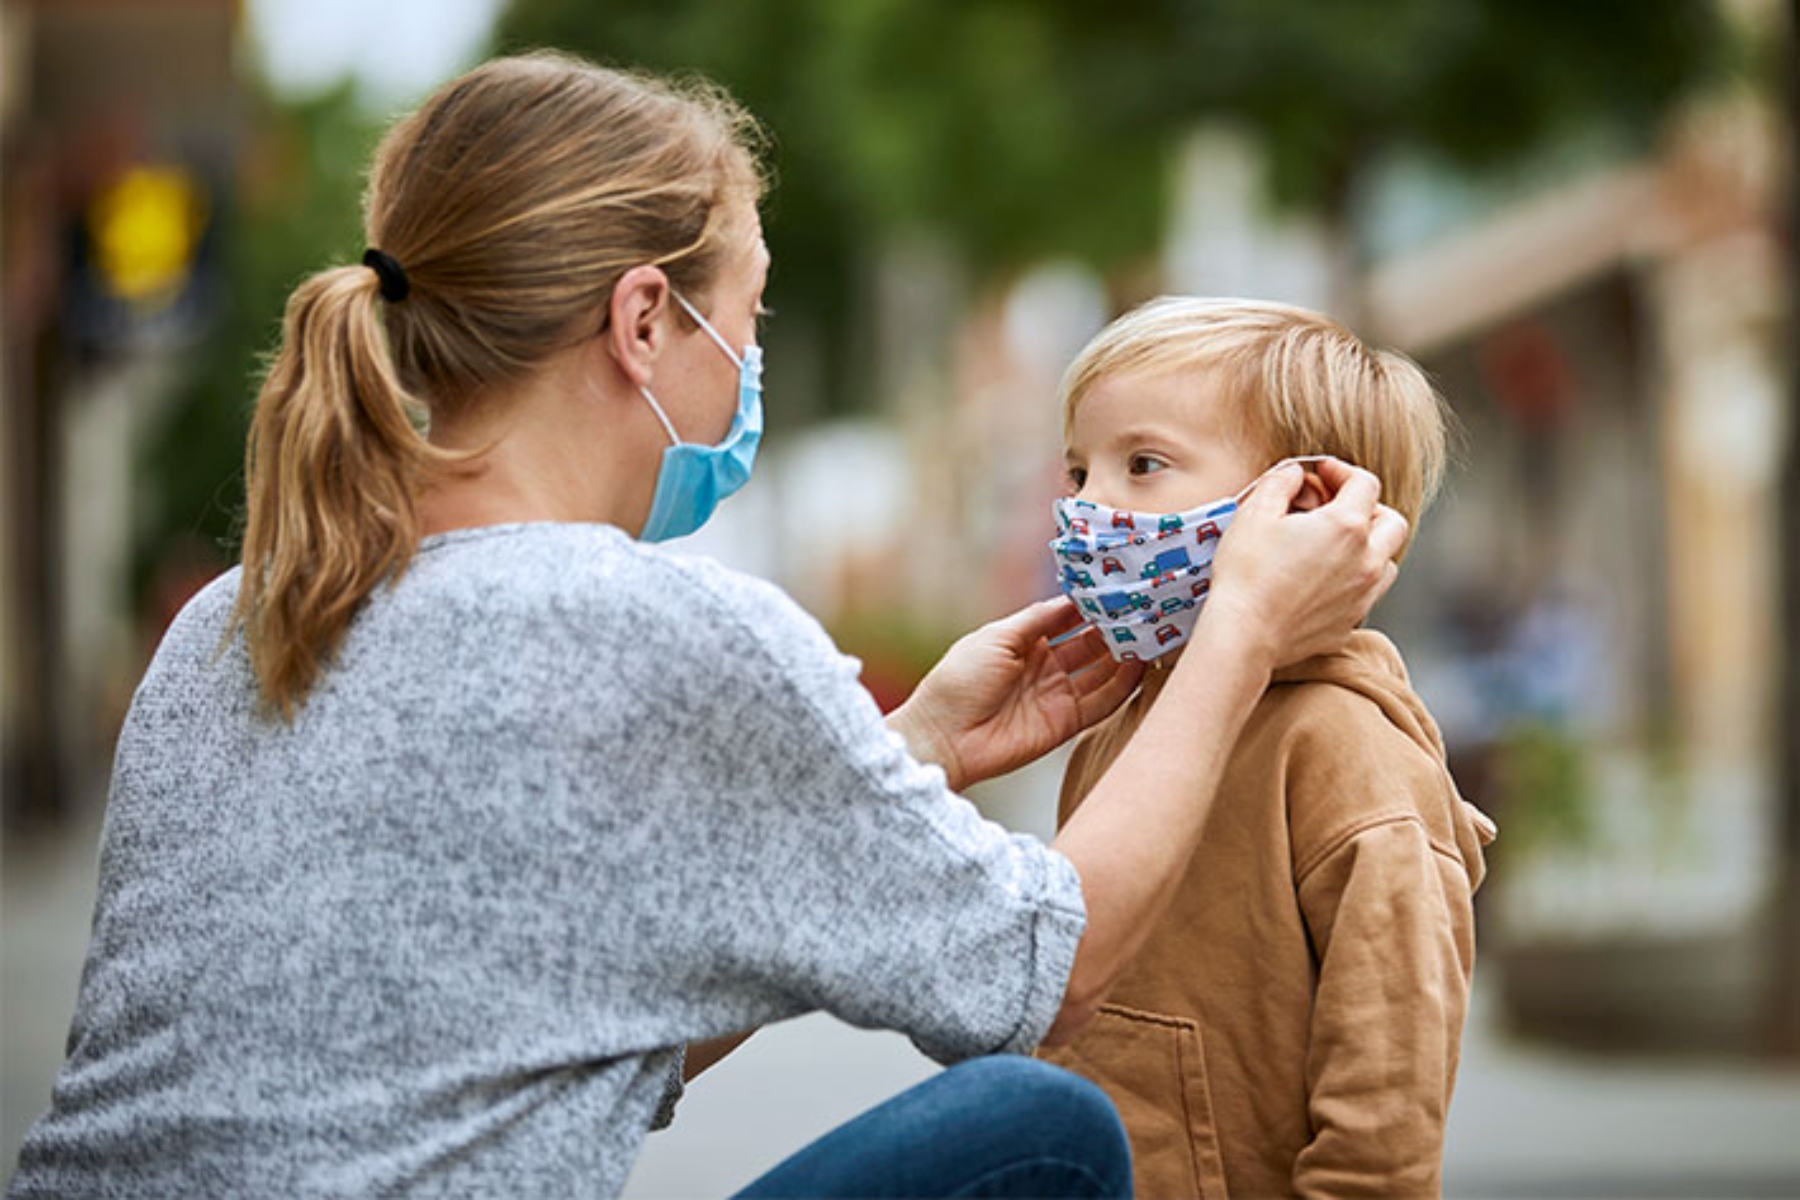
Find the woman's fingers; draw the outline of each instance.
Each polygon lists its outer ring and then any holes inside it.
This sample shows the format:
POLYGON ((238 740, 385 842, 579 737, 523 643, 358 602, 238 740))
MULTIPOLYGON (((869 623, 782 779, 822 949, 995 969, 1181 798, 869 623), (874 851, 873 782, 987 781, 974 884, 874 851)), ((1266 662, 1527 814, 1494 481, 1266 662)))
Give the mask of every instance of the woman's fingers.
POLYGON ((1385 505, 1378 505, 1375 511, 1370 538, 1370 549, 1390 561, 1395 559, 1406 544, 1411 529, 1405 517, 1395 510, 1385 505))
POLYGON ((1039 637, 1054 641, 1083 623, 1079 612, 1071 601, 1062 595, 1035 602, 997 622, 1009 635, 1016 636, 1021 647, 1028 647, 1039 637))
POLYGON ((1270 518, 1277 517, 1287 512, 1304 484, 1305 472, 1298 464, 1284 464, 1268 473, 1253 486, 1249 494, 1239 506, 1240 518, 1244 516, 1270 518))
POLYGON ((1316 471, 1331 493, 1331 498, 1326 507, 1332 507, 1342 503, 1345 508, 1365 521, 1373 515, 1379 501, 1380 491, 1380 480, 1371 472, 1328 456, 1316 463, 1316 471))
POLYGON ((1079 630, 1060 640, 1051 642, 1050 649, 1057 667, 1066 673, 1073 674, 1091 665, 1103 657, 1109 657, 1103 637, 1097 628, 1083 620, 1076 613, 1079 630))
POLYGON ((1380 482, 1372 473, 1331 458, 1314 464, 1315 473, 1332 498, 1310 512, 1287 511, 1303 483, 1302 471, 1290 465, 1273 472, 1250 493, 1217 552, 1212 608, 1224 602, 1232 621, 1242 624, 1251 643, 1272 649, 1275 667, 1337 648, 1391 586, 1396 574, 1393 559, 1404 547, 1409 533, 1405 519, 1380 503, 1380 482))
POLYGON ((1111 713, 1130 696, 1140 683, 1145 670, 1143 663, 1121 663, 1105 655, 1106 660, 1070 677, 1075 689, 1081 727, 1086 728, 1111 713))

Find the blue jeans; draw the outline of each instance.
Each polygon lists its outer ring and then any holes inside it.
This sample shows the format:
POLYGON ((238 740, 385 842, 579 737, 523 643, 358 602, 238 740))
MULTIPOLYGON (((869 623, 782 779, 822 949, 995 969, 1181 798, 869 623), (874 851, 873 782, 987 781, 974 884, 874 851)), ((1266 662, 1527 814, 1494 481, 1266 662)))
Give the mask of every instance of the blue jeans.
POLYGON ((1095 1085, 1050 1064, 1017 1056, 995 1056, 962 1062, 844 1124, 805 1147, 736 1194, 741 1198, 774 1198, 1079 1197, 1130 1197, 1131 1167, 1126 1135, 1112 1102, 1095 1085))

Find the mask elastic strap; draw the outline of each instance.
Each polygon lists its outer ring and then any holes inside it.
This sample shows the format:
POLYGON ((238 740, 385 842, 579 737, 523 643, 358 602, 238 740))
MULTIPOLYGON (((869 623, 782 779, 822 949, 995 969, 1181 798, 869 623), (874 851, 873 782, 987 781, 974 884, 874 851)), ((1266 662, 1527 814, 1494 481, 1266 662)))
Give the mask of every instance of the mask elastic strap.
POLYGON ((1328 455, 1310 455, 1286 458, 1271 466, 1233 497, 1233 503, 1241 504, 1244 499, 1270 475, 1288 465, 1322 462, 1332 457, 1328 455))
POLYGON ((682 443, 673 426, 660 406, 646 387, 640 386, 639 391, 649 404, 673 445, 678 445, 682 443))
POLYGON ((671 287, 671 293, 678 302, 741 371, 743 363, 739 353, 732 348, 705 317, 701 315, 689 301, 671 287))

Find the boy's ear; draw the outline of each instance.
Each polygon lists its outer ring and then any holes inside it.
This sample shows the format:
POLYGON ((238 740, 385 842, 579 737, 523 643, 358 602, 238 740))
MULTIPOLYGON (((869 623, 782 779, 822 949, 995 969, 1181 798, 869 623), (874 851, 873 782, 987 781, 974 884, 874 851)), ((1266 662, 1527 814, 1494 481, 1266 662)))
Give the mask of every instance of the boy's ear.
POLYGON ((1320 476, 1309 469, 1305 474, 1301 488, 1291 503, 1290 511, 1301 512, 1310 512, 1326 504, 1330 498, 1329 492, 1320 476))

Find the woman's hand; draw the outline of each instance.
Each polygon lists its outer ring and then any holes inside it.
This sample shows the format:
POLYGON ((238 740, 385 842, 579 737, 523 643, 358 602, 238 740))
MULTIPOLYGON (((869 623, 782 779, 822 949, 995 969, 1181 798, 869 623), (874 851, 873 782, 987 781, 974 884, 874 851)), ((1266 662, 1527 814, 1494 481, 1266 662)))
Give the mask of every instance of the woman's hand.
POLYGON ((1200 619, 1225 620, 1234 635, 1253 644, 1270 671, 1341 647, 1398 575, 1395 559, 1406 543, 1408 526, 1402 515, 1378 503, 1380 482, 1368 471, 1326 458, 1316 465, 1317 475, 1331 496, 1328 502, 1306 513, 1289 511, 1307 481, 1301 467, 1289 464, 1269 474, 1246 498, 1220 545, 1215 563, 1213 590, 1200 619))
POLYGON ((985 625, 956 642, 901 706, 888 716, 888 726, 901 734, 916 758, 940 765, 955 790, 1025 765, 1110 713, 1134 690, 1144 670, 1140 664, 1121 664, 1111 659, 1097 630, 1083 622, 1072 603, 1061 597, 1034 604, 1007 618, 985 625))

